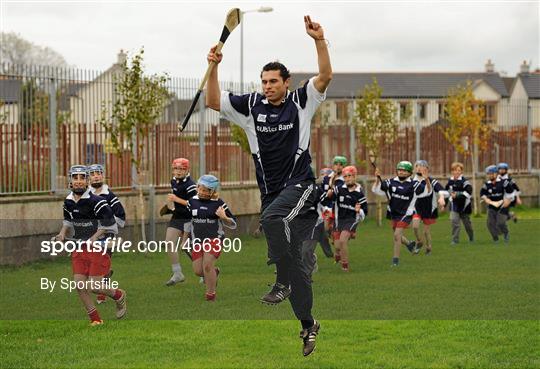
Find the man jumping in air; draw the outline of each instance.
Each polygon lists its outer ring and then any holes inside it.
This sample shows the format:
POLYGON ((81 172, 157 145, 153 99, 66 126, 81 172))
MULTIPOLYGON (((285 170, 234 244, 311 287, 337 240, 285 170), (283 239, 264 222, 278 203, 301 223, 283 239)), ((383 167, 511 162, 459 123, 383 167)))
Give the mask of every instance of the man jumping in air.
MULTIPOLYGON (((310 79, 301 87, 289 92, 290 71, 280 62, 270 62, 264 66, 260 75, 263 95, 256 92, 244 95, 234 95, 226 91, 221 92, 218 83, 218 67, 212 70, 207 84, 206 105, 214 110, 221 112, 221 117, 237 124, 246 132, 256 169, 257 181, 260 189, 262 206, 261 222, 268 244, 268 264, 276 264, 276 282, 271 291, 262 297, 262 301, 269 304, 278 304, 289 296, 294 313, 302 323, 303 355, 307 356, 313 352, 320 325, 311 314, 313 300, 310 276, 302 266, 301 250, 302 244, 314 226, 318 215, 314 209, 316 204, 315 178, 310 166, 311 158, 309 151, 310 141, 311 120, 318 107, 326 97, 326 90, 332 78, 332 72, 329 55, 323 29, 318 23, 312 22, 309 16, 304 16, 306 33, 314 40, 317 53, 319 73, 310 79)), ((216 47, 209 49, 208 62, 221 63, 222 53, 215 53, 216 47)))

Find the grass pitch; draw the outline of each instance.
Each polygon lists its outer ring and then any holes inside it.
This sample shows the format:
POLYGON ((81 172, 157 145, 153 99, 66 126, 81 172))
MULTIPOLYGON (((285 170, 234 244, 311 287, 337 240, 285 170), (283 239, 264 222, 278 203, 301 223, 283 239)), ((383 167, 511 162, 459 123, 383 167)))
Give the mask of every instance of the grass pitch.
POLYGON ((266 248, 264 239, 242 237, 241 253, 223 254, 218 263, 222 271, 218 288, 218 301, 214 304, 203 301, 204 289, 190 272, 188 260, 181 259, 187 282, 170 288, 162 286, 169 276, 167 257, 162 254, 118 254, 113 257, 114 278, 128 291, 128 315, 121 321, 114 320, 114 307, 110 301, 98 307, 106 325, 90 328, 77 295, 58 288, 51 293, 40 289, 40 278, 55 280, 71 276, 70 260, 62 257, 53 262, 39 262, 17 268, 1 268, 0 331, 2 338, 0 351, 2 368, 106 368, 111 367, 140 368, 462 368, 540 368, 539 349, 540 285, 539 210, 535 209, 519 209, 519 223, 510 225, 511 243, 493 245, 487 232, 484 218, 473 218, 476 242, 450 246, 450 223, 445 216, 433 227, 434 251, 431 256, 411 256, 403 248, 400 268, 390 268, 392 248, 391 230, 387 223, 380 229, 370 220, 359 228, 357 239, 350 243, 350 273, 344 273, 318 250, 319 272, 314 275, 314 315, 322 324, 315 354, 307 358, 301 357, 301 341, 298 337, 299 324, 295 321, 288 301, 276 307, 261 305, 258 300, 274 277, 273 269, 265 265, 266 248))

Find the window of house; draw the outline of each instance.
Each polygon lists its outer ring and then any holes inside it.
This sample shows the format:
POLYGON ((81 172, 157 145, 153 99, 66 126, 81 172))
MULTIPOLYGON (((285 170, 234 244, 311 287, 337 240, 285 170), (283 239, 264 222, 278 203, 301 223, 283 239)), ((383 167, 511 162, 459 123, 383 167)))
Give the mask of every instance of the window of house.
POLYGON ((404 102, 400 103, 399 111, 400 113, 400 120, 403 120, 407 115, 407 109, 408 103, 404 102))
POLYGON ((347 101, 340 101, 336 102, 336 117, 338 121, 340 121, 344 122, 348 121, 348 109, 349 109, 347 101))
POLYGON ((422 102, 418 104, 418 113, 419 119, 423 120, 427 118, 427 104, 426 102, 422 102))
POLYGON ((448 116, 447 111, 446 113, 445 108, 446 104, 443 102, 439 102, 438 105, 438 118, 441 119, 446 119, 448 116))
POLYGON ((486 123, 491 124, 496 122, 496 107, 495 103, 486 103, 481 105, 484 113, 484 117, 483 122, 486 123))

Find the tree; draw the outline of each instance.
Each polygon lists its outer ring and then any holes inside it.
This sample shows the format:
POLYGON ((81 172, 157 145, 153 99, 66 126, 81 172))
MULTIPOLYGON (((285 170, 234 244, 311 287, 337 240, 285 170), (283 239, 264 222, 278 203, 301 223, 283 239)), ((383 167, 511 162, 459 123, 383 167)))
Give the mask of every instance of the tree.
MULTIPOLYGON (((132 57, 130 62, 126 59, 121 65, 120 73, 115 76, 115 100, 110 111, 104 104, 99 122, 104 127, 109 137, 111 147, 114 154, 123 160, 125 152, 131 153, 131 161, 136 170, 138 180, 135 184, 139 191, 139 211, 141 222, 141 231, 142 239, 146 241, 145 230, 145 212, 143 188, 142 165, 143 153, 149 134, 154 132, 156 121, 163 113, 164 107, 170 95, 164 84, 170 79, 167 75, 157 75, 145 76, 143 62, 144 49, 142 47, 139 52, 132 57)), ((153 159, 149 158, 149 164, 153 159)))
POLYGON ((242 150, 246 153, 251 154, 251 152, 247 136, 244 130, 240 127, 234 124, 231 124, 230 127, 232 137, 234 141, 238 143, 242 150))
POLYGON ((0 58, 4 63, 24 65, 45 65, 59 67, 67 67, 68 65, 63 56, 51 48, 40 46, 26 40, 19 35, 13 32, 6 33, 1 31, 0 36, 0 58))
POLYGON ((476 174, 478 171, 478 159, 479 149, 483 150, 487 148, 492 129, 487 124, 483 122, 484 116, 484 112, 481 108, 482 101, 475 98, 472 89, 472 84, 469 80, 464 88, 459 86, 449 91, 447 101, 445 107, 445 112, 447 116, 448 126, 440 128, 446 139, 458 152, 471 158, 474 214, 478 216, 478 200, 476 186, 476 174))
MULTIPOLYGON (((371 161, 374 162, 379 156, 384 146, 393 143, 397 137, 398 122, 397 119, 397 109, 392 101, 382 99, 382 89, 378 84, 376 78, 373 78, 373 84, 365 86, 361 96, 356 98, 356 105, 353 122, 356 127, 357 136, 365 146, 371 161)), ((377 214, 378 224, 381 225, 382 221, 381 201, 377 196, 377 214)))

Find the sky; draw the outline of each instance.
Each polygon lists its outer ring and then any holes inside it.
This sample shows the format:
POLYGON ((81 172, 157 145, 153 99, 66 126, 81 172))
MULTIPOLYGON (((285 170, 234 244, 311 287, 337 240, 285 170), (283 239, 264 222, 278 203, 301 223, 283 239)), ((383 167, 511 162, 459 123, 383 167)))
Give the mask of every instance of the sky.
MULTIPOLYGON (((166 72, 175 77, 201 78, 206 70, 206 55, 210 47, 218 42, 228 9, 238 7, 244 11, 255 10, 262 6, 274 8, 270 13, 249 12, 244 15, 244 81, 257 81, 261 66, 270 61, 279 60, 293 72, 317 72, 316 52, 313 40, 304 32, 303 15, 310 15, 313 21, 320 23, 330 44, 329 49, 334 72, 482 72, 487 59, 491 59, 497 71, 514 76, 523 60, 530 62, 534 70, 539 66, 540 24, 539 1, 481 1, 412 2, 312 1, 308 2, 280 1, 193 2, 183 1, 25 1, 0 0, 0 29, 4 32, 13 32, 38 45, 51 47, 62 55, 70 65, 85 69, 104 70, 114 63, 120 49, 133 53, 144 45, 146 70, 153 73, 166 72)), ((230 36, 223 49, 224 58, 220 66, 220 80, 238 81, 240 77, 240 25, 230 36)))

